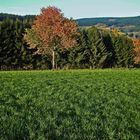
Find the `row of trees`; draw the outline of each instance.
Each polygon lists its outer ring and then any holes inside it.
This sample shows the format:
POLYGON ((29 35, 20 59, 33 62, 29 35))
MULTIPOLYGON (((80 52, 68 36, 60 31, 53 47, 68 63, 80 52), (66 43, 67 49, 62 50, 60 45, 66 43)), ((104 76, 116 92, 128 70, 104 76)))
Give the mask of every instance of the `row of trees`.
POLYGON ((49 63, 49 59, 44 56, 38 54, 34 54, 36 51, 36 49, 31 49, 24 39, 25 29, 27 28, 31 28, 32 20, 23 20, 15 19, 17 20, 10 19, 6 19, 1 22, 0 23, 0 68, 1 70, 20 69, 30 69, 45 68, 49 68, 51 67, 47 67, 46 63, 49 63))
POLYGON ((77 43, 76 47, 74 47, 64 51, 65 52, 58 51, 58 58, 60 59, 57 59, 58 66, 62 67, 65 66, 72 68, 110 68, 117 67, 115 68, 126 67, 132 67, 134 66, 134 62, 135 54, 134 47, 132 39, 128 38, 125 36, 118 34, 114 34, 114 32, 110 31, 106 31, 100 30, 94 27, 91 27, 93 28, 79 30, 80 35, 77 39, 77 43))
POLYGON ((108 30, 98 29, 94 27, 88 28, 82 28, 78 27, 76 23, 72 19, 68 19, 64 17, 60 10, 54 7, 49 7, 47 8, 43 8, 40 15, 34 21, 29 19, 20 20, 18 19, 14 20, 10 19, 6 19, 0 22, 0 69, 36 69, 67 68, 96 68, 129 67, 133 67, 135 63, 140 64, 140 45, 139 40, 129 38, 117 30, 108 30))

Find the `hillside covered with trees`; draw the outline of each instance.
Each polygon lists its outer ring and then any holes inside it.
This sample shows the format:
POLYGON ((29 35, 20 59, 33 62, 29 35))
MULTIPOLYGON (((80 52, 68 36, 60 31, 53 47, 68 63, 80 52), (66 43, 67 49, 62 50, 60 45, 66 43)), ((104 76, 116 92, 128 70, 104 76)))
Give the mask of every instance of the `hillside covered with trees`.
POLYGON ((140 25, 140 16, 136 16, 138 17, 111 17, 95 18, 87 18, 79 19, 77 20, 80 26, 90 26, 95 25, 99 23, 105 24, 109 26, 115 25, 116 26, 122 26, 131 25, 140 26, 139 23, 140 25))
POLYGON ((29 15, 23 16, 11 14, 4 13, 0 13, 0 21, 2 21, 8 18, 8 19, 17 20, 15 19, 24 20, 26 19, 27 20, 32 20, 37 16, 33 15, 29 15))
MULTIPOLYGON (((76 21, 80 27, 81 26, 83 27, 96 26, 94 25, 101 27, 99 26, 103 27, 108 28, 106 27, 112 28, 116 27, 120 29, 121 31, 127 33, 125 34, 132 36, 130 37, 135 36, 139 38, 140 38, 140 16, 135 16, 137 17, 110 17, 94 18, 88 18, 76 19, 76 21)), ((8 14, 4 13, 0 13, 0 21, 2 21, 7 18, 13 19, 14 20, 19 19, 21 20, 28 19, 26 20, 33 19, 31 20, 35 19, 36 16, 34 15, 28 15, 24 16, 8 14)))
POLYGON ((132 37, 133 36, 140 38, 140 16, 136 16, 138 17, 111 17, 95 18, 88 18, 78 19, 77 21, 79 25, 79 26, 83 26, 86 27, 95 25, 101 27, 99 26, 106 28, 117 28, 121 30, 123 32, 132 37))

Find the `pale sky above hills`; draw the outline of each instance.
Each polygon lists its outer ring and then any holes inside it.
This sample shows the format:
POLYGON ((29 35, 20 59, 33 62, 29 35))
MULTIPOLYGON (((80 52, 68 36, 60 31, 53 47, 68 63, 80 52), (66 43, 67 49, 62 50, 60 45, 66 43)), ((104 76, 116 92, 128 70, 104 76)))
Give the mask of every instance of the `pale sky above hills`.
POLYGON ((51 6, 55 6, 61 9, 64 14, 68 17, 79 18, 98 17, 111 17, 118 16, 116 17, 127 16, 136 16, 140 15, 140 0, 0 0, 0 14, 1 12, 5 13, 9 13, 23 15, 30 14, 30 15, 34 14, 36 15, 40 13, 40 9, 43 7, 51 6))

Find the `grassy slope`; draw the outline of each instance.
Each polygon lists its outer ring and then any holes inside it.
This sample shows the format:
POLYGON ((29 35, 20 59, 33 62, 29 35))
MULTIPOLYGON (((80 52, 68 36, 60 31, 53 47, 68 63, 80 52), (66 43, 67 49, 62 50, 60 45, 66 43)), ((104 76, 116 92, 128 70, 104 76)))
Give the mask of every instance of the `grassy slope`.
POLYGON ((0 132, 0 137, 4 139, 44 139, 72 139, 72 140, 79 139, 119 139, 140 139, 140 87, 139 89, 140 81, 140 70, 95 70, 93 71, 87 70, 77 71, 55 71, 57 72, 48 71, 15 72, 0 72, 0 113, 1 119, 0 132))

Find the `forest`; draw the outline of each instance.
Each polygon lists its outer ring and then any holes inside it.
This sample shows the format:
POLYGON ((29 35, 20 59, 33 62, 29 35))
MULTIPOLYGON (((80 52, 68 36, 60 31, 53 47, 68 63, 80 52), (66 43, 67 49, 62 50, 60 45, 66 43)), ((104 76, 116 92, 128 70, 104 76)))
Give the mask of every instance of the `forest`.
MULTIPOLYGON (((58 48, 56 52, 56 69, 78 69, 109 68, 134 67, 139 65, 140 61, 140 43, 139 39, 135 38, 131 38, 117 28, 113 28, 109 29, 105 28, 99 28, 95 26, 91 26, 87 28, 79 26, 77 31, 79 35, 76 39, 77 43, 74 47, 62 50, 61 48, 58 48)), ((0 14, 0 55, 1 53, 0 62, 0 70, 23 69, 52 69, 52 57, 49 53, 43 54, 36 54, 37 48, 31 48, 30 46, 24 38, 24 36, 26 29, 31 29, 33 23, 35 19, 35 16, 21 16, 6 14, 0 14)), ((130 21, 126 20, 121 20, 125 22, 130 21)), ((82 22, 78 24, 80 26, 82 22)))

